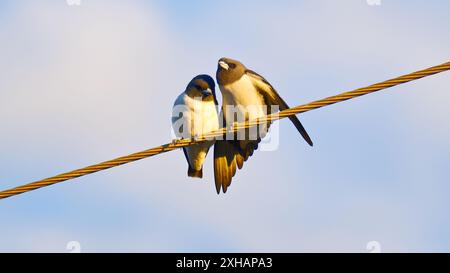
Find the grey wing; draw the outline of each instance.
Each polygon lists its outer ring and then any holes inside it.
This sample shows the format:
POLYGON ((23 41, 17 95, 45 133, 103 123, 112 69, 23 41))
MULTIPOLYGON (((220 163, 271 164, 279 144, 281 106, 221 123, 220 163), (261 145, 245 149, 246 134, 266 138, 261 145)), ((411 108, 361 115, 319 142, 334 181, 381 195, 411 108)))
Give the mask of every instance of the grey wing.
MULTIPOLYGON (((189 155, 188 157, 187 147, 183 147, 182 150, 186 160, 188 164, 188 175, 192 169, 193 171, 193 169, 190 164, 189 155)), ((183 129, 184 131, 182 124, 180 128, 173 128, 174 130, 178 130, 178 133, 183 134, 183 129)), ((181 117, 181 116, 179 117, 172 117, 172 124, 176 123, 181 117)), ((177 132, 174 133, 177 134, 177 132)))
MULTIPOLYGON (((246 74, 252 79, 259 92, 263 95, 267 105, 278 105, 281 110, 285 110, 290 108, 287 104, 280 96, 269 82, 263 77, 255 72, 251 70, 246 70, 246 74)), ((294 125, 305 140, 310 146, 313 146, 313 143, 310 137, 300 121, 295 115, 288 117, 294 125)))

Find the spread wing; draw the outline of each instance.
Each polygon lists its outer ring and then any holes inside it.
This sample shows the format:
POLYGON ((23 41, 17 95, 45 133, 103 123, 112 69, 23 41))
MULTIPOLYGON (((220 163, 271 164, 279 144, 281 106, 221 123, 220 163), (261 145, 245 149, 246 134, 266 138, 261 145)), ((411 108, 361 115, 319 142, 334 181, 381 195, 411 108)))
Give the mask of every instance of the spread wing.
MULTIPOLYGON (((287 104, 280 96, 268 81, 260 75, 255 72, 251 70, 246 70, 246 75, 252 79, 253 83, 258 89, 263 96, 266 102, 266 105, 279 105, 280 110, 285 110, 290 108, 287 104)), ((305 140, 310 146, 313 146, 313 143, 311 139, 303 126, 299 120, 295 115, 288 117, 294 125, 305 140)))

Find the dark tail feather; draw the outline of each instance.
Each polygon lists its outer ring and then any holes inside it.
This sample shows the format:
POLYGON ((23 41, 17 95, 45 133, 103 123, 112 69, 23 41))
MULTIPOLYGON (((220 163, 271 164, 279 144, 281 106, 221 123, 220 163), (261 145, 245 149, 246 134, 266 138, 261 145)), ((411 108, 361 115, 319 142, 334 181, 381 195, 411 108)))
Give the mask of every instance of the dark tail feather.
POLYGON ((189 177, 202 178, 203 174, 202 173, 202 169, 199 170, 199 171, 192 169, 189 165, 188 169, 188 173, 187 171, 189 177))
POLYGON ((296 116, 294 115, 295 116, 290 116, 289 118, 294 125, 305 140, 310 146, 313 146, 313 143, 310 137, 306 131, 302 124, 296 116))
MULTIPOLYGON (((310 137, 301 123, 297 117, 298 116, 293 115, 288 117, 289 118, 306 142, 311 146, 313 146, 313 143, 310 137)), ((273 95, 275 96, 275 100, 276 104, 278 104, 280 108, 280 110, 284 110, 289 109, 289 107, 285 101, 273 90, 273 95)))
POLYGON ((236 167, 235 150, 232 143, 230 141, 220 140, 216 140, 214 147, 214 172, 216 189, 218 194, 220 194, 220 190, 222 189, 224 193, 226 192, 231 183, 233 177, 236 171, 236 167))

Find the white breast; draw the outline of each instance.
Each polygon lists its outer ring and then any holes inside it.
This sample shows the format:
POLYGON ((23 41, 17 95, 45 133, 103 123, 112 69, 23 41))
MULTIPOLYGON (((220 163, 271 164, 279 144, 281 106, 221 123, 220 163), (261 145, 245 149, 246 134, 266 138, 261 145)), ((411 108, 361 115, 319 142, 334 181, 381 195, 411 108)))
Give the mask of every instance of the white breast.
POLYGON ((225 109, 223 109, 227 122, 233 116, 231 111, 237 111, 240 115, 244 117, 244 120, 238 120, 239 123, 245 120, 250 120, 266 115, 265 107, 265 103, 262 96, 255 87, 251 80, 247 75, 243 75, 239 80, 227 85, 221 86, 221 90, 223 99, 223 105, 225 109))
POLYGON ((178 137, 188 138, 201 135, 219 129, 219 124, 217 110, 214 101, 203 101, 200 99, 194 99, 188 96, 184 93, 182 93, 175 102, 173 112, 172 124, 174 127, 175 132, 178 137), (182 136, 174 126, 180 126, 181 123, 183 126, 183 134, 182 136), (177 119, 181 111, 183 117, 177 119))

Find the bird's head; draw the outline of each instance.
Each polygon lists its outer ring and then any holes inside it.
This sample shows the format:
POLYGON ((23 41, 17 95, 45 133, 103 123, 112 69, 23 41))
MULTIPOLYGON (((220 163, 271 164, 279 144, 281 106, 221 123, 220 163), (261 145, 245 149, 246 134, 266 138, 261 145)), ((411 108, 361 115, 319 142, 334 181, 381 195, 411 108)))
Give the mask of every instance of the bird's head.
POLYGON ((216 75, 218 83, 221 85, 231 83, 239 79, 245 74, 246 68, 241 62, 228 58, 221 58, 218 62, 218 66, 216 75))
POLYGON ((213 79, 208 75, 199 75, 195 77, 189 82, 189 83, 186 89, 186 92, 190 97, 195 98, 202 98, 202 101, 210 101, 215 100, 215 83, 213 79))

